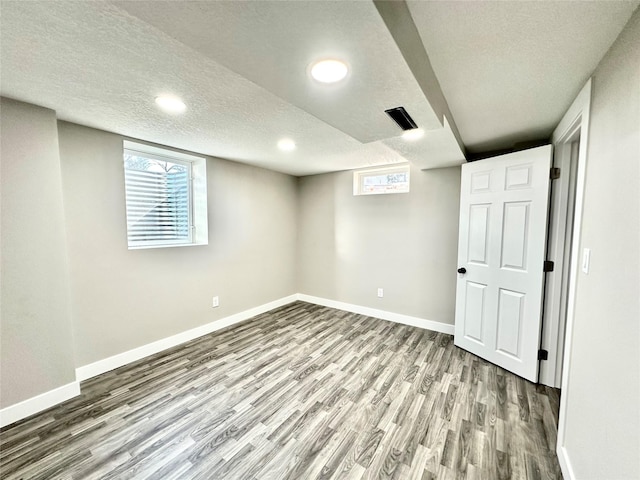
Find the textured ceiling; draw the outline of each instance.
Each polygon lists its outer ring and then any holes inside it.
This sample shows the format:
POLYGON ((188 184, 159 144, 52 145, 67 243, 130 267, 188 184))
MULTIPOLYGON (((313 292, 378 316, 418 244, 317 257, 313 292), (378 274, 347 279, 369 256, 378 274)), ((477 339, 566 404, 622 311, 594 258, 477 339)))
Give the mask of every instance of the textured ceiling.
POLYGON ((466 148, 472 153, 510 148, 515 143, 548 138, 557 124, 638 5, 639 0, 625 1, 409 1, 408 5, 466 148))
POLYGON ((638 2, 419 2, 383 4, 366 1, 315 2, 237 1, 137 1, 133 2, 0 1, 1 95, 54 109, 62 119, 148 141, 300 175, 411 161, 422 169, 456 165, 464 161, 461 141, 473 151, 507 147, 515 142, 537 139, 548 135, 628 19, 638 2), (317 85, 307 75, 309 62, 327 55, 345 59, 352 68, 348 79, 335 87, 317 85), (409 143, 382 110, 403 104, 426 132, 422 139, 409 143), (181 96, 189 108, 182 116, 169 116, 159 111, 152 100, 163 92, 181 96), (294 139, 299 147, 291 153, 280 152, 275 145, 282 136, 294 139))
MULTIPOLYGON (((216 49, 206 54, 186 35, 177 40, 177 33, 194 30, 201 36, 211 30, 205 22, 193 27, 183 21, 177 32, 165 32, 109 2, 6 2, 2 3, 2 95, 55 109, 59 118, 145 140, 264 167, 296 175, 302 175, 403 162, 413 157, 421 168, 458 165, 465 159, 450 128, 440 126, 372 4, 360 3, 368 9, 340 10, 354 22, 359 15, 369 16, 372 38, 378 31, 385 40, 376 40, 386 52, 388 63, 397 66, 398 76, 366 84, 359 73, 353 73, 349 79, 354 86, 363 83, 355 93, 362 103, 359 115, 348 115, 348 105, 357 106, 353 100, 329 101, 331 93, 341 93, 326 87, 322 97, 306 75, 307 59, 276 67, 277 62, 257 47, 268 41, 261 35, 251 37, 251 28, 245 29, 233 38, 217 37, 216 49), (382 112, 378 96, 412 103, 417 110, 411 114, 424 126, 439 127, 418 141, 408 144, 400 138, 401 130, 382 112), (182 97, 189 108, 183 116, 170 116, 157 110, 153 99, 164 92, 182 97), (282 136, 294 139, 299 147, 293 152, 280 152, 275 145, 282 136), (231 60, 222 54, 212 59, 214 52, 228 49, 239 59, 233 70, 222 63, 231 60), (368 124, 379 140, 361 143, 368 124)), ((242 24, 247 5, 243 2, 207 2, 184 14, 193 21, 200 10, 218 12, 228 22, 242 24)), ((180 17, 172 2, 154 2, 155 9, 180 17)), ((372 57, 367 61, 377 76, 382 76, 380 59, 372 57)), ((276 2, 284 19, 288 10, 285 3, 276 2)), ((275 32, 285 27, 270 24, 269 29, 275 32)), ((278 39, 274 44, 283 49, 287 43, 278 39)), ((353 53, 352 65, 357 63, 357 52, 353 53)), ((233 28, 226 33, 233 36, 233 28)))
POLYGON ((113 2, 125 10, 283 99, 364 143, 399 136, 398 127, 383 113, 387 109, 403 105, 421 127, 428 129, 442 128, 379 14, 371 2, 331 1, 299 2, 223 2, 200 1, 166 2, 158 9, 156 0, 144 1, 113 2), (337 58, 346 61, 353 73, 346 81, 330 87, 310 80, 306 67, 313 62, 325 58, 337 58))

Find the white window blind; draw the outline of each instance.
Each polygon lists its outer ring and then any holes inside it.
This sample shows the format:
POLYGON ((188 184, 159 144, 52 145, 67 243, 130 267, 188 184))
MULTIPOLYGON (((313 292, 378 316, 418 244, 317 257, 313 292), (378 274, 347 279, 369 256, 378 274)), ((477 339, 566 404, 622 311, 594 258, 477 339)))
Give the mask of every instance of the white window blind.
POLYGON ((183 164, 157 158, 144 157, 129 151, 125 153, 125 175, 128 242, 130 246, 153 243, 191 243, 191 190, 190 185, 191 169, 189 164, 183 164))
POLYGON ((372 195, 383 194, 406 193, 410 192, 410 169, 409 164, 401 164, 403 165, 364 170, 354 171, 353 195, 372 195))
POLYGON ((188 154, 145 144, 140 144, 125 140, 123 146, 124 174, 125 182, 128 249, 168 247, 196 245, 204 245, 208 244, 206 159, 188 154))

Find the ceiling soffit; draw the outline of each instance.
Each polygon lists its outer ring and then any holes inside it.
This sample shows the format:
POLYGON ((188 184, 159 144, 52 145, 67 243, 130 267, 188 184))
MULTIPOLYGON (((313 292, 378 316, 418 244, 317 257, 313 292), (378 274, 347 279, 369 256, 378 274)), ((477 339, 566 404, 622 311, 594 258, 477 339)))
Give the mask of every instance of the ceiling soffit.
MULTIPOLYGON (((373 2, 223 2, 198 1, 176 2, 137 1, 133 2, 114 2, 118 6, 301 109, 363 143, 367 143, 397 137, 402 133, 383 111, 403 105, 420 127, 426 130, 442 128, 444 110, 434 111, 431 102, 436 98, 444 100, 437 81, 421 85, 373 2), (334 85, 324 85, 312 80, 308 73, 308 65, 323 58, 341 59, 349 65, 350 73, 347 80, 334 85)), ((411 29, 415 34, 407 48, 421 52, 428 65, 428 59, 404 2, 391 2, 403 6, 407 13, 404 22, 411 22, 411 29)))

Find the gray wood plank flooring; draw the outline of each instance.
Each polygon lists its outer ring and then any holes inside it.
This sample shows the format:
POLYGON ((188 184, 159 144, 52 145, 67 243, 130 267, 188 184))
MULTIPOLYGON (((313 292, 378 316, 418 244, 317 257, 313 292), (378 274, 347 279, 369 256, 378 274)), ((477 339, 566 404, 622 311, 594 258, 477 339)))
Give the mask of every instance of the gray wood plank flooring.
POLYGON ((225 330, 220 331, 81 383, 82 396, 0 430, 0 475, 2 479, 245 479, 250 480, 293 479, 562 479, 555 451, 559 391, 535 385, 454 346, 452 336, 297 301, 225 330))

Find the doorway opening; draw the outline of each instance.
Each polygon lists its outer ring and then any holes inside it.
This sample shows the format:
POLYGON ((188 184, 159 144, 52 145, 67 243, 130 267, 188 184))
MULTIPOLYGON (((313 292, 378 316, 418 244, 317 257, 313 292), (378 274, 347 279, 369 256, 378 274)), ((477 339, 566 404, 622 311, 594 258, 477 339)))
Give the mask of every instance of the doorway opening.
MULTIPOLYGON (((591 91, 591 80, 589 80, 580 92, 560 122, 553 134, 552 141, 556 151, 555 157, 560 164, 568 162, 570 174, 569 179, 573 176, 574 191, 567 194, 567 202, 572 199, 574 207, 566 212, 573 212, 570 231, 555 239, 564 256, 561 279, 554 288, 558 307, 563 307, 562 311, 556 312, 558 322, 563 321, 563 327, 555 330, 556 335, 549 335, 549 349, 556 351, 555 362, 545 366, 545 377, 541 375, 540 382, 552 386, 561 388, 556 451, 563 475, 567 478, 575 478, 565 449, 565 433, 568 406, 571 401, 567 387, 570 381, 571 369, 571 357, 573 326, 575 321, 575 301, 577 277, 580 270, 581 230, 587 160, 591 91)), ((545 324, 553 319, 545 315, 545 324)))
POLYGON ((553 271, 546 274, 545 278, 541 349, 547 351, 547 359, 540 362, 538 382, 558 389, 561 385, 565 334, 569 291, 572 244, 576 206, 576 186, 580 148, 581 124, 576 124, 555 147, 553 165, 560 177, 553 180, 551 186, 547 249, 546 258, 554 262, 553 271))

